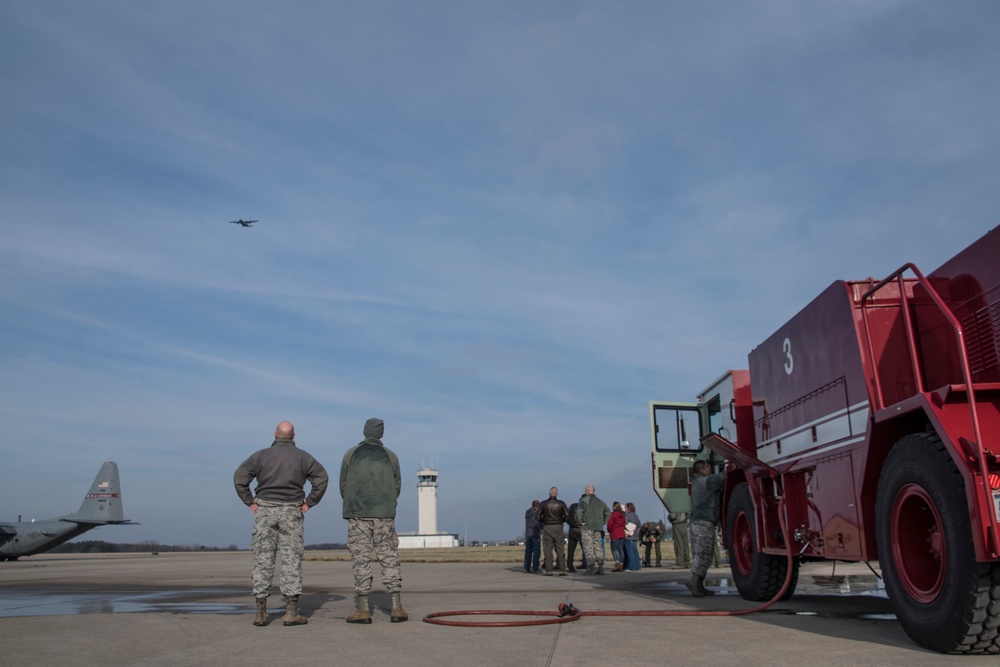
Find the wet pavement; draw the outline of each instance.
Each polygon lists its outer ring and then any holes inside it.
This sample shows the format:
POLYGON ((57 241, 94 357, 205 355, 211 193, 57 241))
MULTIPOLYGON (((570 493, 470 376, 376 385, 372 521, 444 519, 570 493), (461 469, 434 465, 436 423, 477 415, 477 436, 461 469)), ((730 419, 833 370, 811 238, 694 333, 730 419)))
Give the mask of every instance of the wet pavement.
POLYGON ((129 592, 85 592, 34 590, 3 591, 0 600, 0 617, 43 616, 52 616, 82 614, 133 613, 161 612, 195 614, 246 614, 246 604, 208 602, 203 599, 215 596, 232 597, 232 591, 224 590, 203 589, 189 591, 129 592), (202 600, 192 601, 192 597, 202 600))
MULTIPOLYGON (((831 595, 838 596, 871 595, 879 597, 887 597, 882 580, 873 574, 832 575, 818 574, 819 575, 800 576, 795 589, 795 595, 831 595)), ((717 595, 740 595, 733 582, 729 577, 708 574, 704 584, 715 591, 717 595)), ((666 590, 675 589, 679 586, 686 591, 681 581, 662 581, 655 585, 666 590)))

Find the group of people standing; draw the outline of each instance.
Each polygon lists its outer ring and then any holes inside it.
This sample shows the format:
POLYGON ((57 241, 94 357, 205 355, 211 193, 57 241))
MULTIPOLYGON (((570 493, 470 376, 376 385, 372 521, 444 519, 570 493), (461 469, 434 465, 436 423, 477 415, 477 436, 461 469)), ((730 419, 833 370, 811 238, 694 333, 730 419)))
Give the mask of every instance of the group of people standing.
MULTIPOLYGON (((302 558, 304 551, 304 515, 324 497, 329 480, 326 470, 312 455, 296 446, 294 427, 289 421, 283 421, 277 425, 272 446, 257 451, 242 463, 234 473, 234 484, 238 495, 253 513, 254 527, 251 541, 253 594, 256 604, 255 626, 267 626, 267 599, 270 594, 277 551, 281 551, 280 589, 285 599, 284 626, 299 626, 309 622, 299 611, 298 603, 302 590, 302 558), (306 481, 311 485, 309 494, 304 493, 306 481), (254 479, 257 487, 251 493, 250 484, 254 479)), ((345 453, 340 470, 339 486, 343 504, 342 516, 348 521, 348 548, 351 556, 356 610, 345 619, 350 623, 371 624, 372 618, 368 598, 372 583, 371 560, 373 553, 381 565, 383 583, 391 598, 390 620, 394 623, 406 621, 408 616, 401 604, 401 576, 395 520, 396 508, 402 484, 397 455, 382 444, 384 421, 375 417, 366 421, 363 431, 364 439, 345 453)))
MULTIPOLYGON (((582 565, 589 574, 603 575, 605 559, 605 534, 611 539, 611 551, 614 562, 613 571, 639 570, 641 566, 638 546, 640 539, 651 546, 656 543, 657 566, 660 560, 658 538, 664 533, 662 526, 652 529, 641 523, 633 503, 629 502, 624 507, 616 500, 611 510, 603 500, 595 496, 595 486, 587 485, 579 501, 568 506, 558 498, 558 488, 552 487, 545 501, 534 501, 525 513, 525 538, 524 571, 529 573, 556 574, 563 575, 577 571, 574 565, 576 547, 580 546, 582 553, 582 565), (564 539, 563 524, 569 525, 568 537, 564 539), (563 552, 564 541, 568 547, 568 556, 563 552)), ((649 565, 649 547, 645 559, 649 565)))
POLYGON ((603 534, 605 525, 611 513, 607 505, 595 495, 595 486, 587 485, 579 501, 568 506, 558 498, 558 487, 551 487, 547 500, 541 501, 535 500, 525 513, 525 538, 524 571, 528 573, 540 573, 549 576, 557 573, 561 576, 577 571, 574 565, 576 547, 580 546, 587 574, 604 575, 605 560, 603 534), (563 524, 569 524, 569 538, 565 539, 563 524), (568 541, 568 559, 564 548, 568 541))
MULTIPOLYGON (((641 523, 634 504, 613 502, 611 509, 594 494, 594 485, 588 485, 579 501, 569 506, 558 498, 558 488, 552 487, 545 501, 534 501, 525 513, 525 537, 524 572, 548 575, 575 572, 574 556, 577 545, 582 547, 584 565, 588 574, 604 575, 605 559, 604 542, 605 530, 611 542, 611 554, 614 561, 613 571, 632 571, 651 566, 651 551, 655 550, 655 567, 661 567, 661 543, 666 531, 663 521, 641 523), (568 561, 563 551, 564 539, 563 524, 568 524, 568 561), (639 543, 645 546, 644 560, 639 558, 639 543)), ((670 512, 668 518, 672 525, 676 567, 691 570, 691 578, 684 583, 695 597, 715 594, 703 584, 709 566, 718 565, 717 535, 721 517, 721 494, 725 481, 725 472, 711 473, 711 465, 705 461, 696 461, 692 468, 691 489, 692 512, 670 512)))

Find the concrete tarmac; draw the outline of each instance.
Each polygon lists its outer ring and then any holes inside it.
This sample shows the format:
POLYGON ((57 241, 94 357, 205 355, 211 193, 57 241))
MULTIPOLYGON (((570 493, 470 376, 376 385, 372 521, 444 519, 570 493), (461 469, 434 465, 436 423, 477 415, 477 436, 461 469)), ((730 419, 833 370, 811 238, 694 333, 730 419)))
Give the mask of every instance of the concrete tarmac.
MULTIPOLYGON (((377 564, 372 625, 350 625, 344 620, 353 609, 353 585, 349 562, 309 560, 304 563, 305 591, 299 603, 310 624, 289 628, 281 625, 282 599, 276 589, 270 600, 271 623, 265 627, 253 627, 249 553, 86 555, 40 555, 0 564, 0 662, 7 667, 80 664, 139 665, 240 665, 271 664, 572 666, 673 663, 683 665, 852 665, 997 665, 997 656, 944 656, 921 649, 905 635, 871 572, 864 565, 804 565, 795 597, 749 616, 673 617, 586 616, 588 611, 734 610, 752 607, 729 585, 727 569, 711 570, 708 581, 720 594, 695 600, 681 584, 689 573, 660 567, 594 577, 580 574, 548 577, 526 574, 518 565, 503 563, 403 563, 403 601, 411 619, 405 623, 389 623, 389 596, 381 588, 377 564), (523 627, 443 627, 421 621, 429 613, 457 610, 514 610, 552 612, 567 601, 585 612, 578 620, 564 624, 523 627)), ((451 620, 477 622, 530 620, 529 616, 455 616, 451 620)))

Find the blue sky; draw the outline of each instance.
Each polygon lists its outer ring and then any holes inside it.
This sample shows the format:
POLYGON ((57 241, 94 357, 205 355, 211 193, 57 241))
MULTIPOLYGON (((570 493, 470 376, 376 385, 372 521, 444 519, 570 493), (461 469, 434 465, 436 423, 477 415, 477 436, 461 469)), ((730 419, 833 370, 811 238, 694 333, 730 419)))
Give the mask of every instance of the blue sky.
MULTIPOLYGON (((103 460, 117 460, 122 471, 126 514, 143 525, 89 533, 88 539, 247 546, 251 517, 232 490, 231 473, 253 450, 269 445, 276 422, 289 418, 298 429, 298 441, 336 476, 344 450, 359 442, 365 418, 380 416, 405 473, 397 527, 416 530, 416 471, 422 459, 440 467, 438 528, 477 539, 511 539, 520 533, 524 508, 555 484, 570 501, 592 482, 605 500, 634 501, 643 519, 664 516, 651 487, 648 400, 690 400, 726 369, 746 367, 746 354, 833 280, 885 275, 910 260, 928 272, 999 222, 1000 139, 1000 7, 992 2, 332 2, 6 2, 0 5, 0 417, 3 429, 0 517, 46 518, 75 510, 103 460), (261 220, 250 230, 226 223, 237 217, 261 220)), ((336 488, 307 518, 307 543, 346 540, 336 488)))

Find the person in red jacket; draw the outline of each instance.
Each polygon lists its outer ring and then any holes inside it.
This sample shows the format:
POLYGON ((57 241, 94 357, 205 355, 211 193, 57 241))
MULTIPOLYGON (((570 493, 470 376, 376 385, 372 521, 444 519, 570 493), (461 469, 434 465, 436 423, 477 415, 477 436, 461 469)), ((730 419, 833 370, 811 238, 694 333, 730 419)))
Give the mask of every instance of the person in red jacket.
POLYGON ((611 540, 611 550, 612 556, 615 561, 613 571, 618 572, 623 571, 625 539, 626 537, 625 531, 626 517, 622 506, 620 502, 616 501, 613 504, 613 509, 607 524, 608 533, 611 540))

